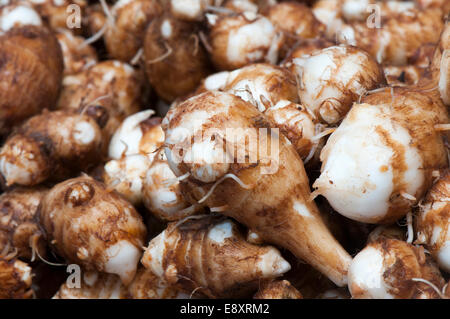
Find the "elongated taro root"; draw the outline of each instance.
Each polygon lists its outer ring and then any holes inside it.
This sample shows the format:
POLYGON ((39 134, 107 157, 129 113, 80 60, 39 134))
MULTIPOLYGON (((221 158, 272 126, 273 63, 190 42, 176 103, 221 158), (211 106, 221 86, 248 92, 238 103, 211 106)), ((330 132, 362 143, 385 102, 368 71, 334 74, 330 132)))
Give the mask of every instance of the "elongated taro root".
POLYGON ((69 109, 85 113, 97 119, 102 129, 104 137, 105 147, 107 147, 110 139, 124 118, 139 111, 141 106, 144 104, 145 94, 143 82, 144 78, 140 73, 128 64, 114 60, 103 61, 89 68, 78 74, 64 77, 63 88, 58 103, 58 109, 69 109))
POLYGON ((224 217, 203 215, 198 217, 192 217, 179 222, 169 224, 168 228, 150 242, 141 261, 144 266, 171 284, 175 284, 188 293, 198 290, 203 294, 212 298, 244 296, 257 288, 260 279, 269 279, 278 277, 290 269, 290 265, 283 258, 276 248, 268 246, 257 246, 246 242, 235 223, 224 217))
POLYGON ((10 252, 14 253, 19 257, 30 259, 34 256, 34 248, 40 256, 45 256, 46 244, 41 230, 36 217, 37 209, 41 199, 46 193, 48 189, 42 188, 18 188, 4 193, 0 196, 0 251, 5 255, 10 252))
POLYGON ((129 62, 134 58, 142 46, 146 27, 153 19, 161 14, 162 9, 157 0, 118 0, 111 9, 111 16, 107 21, 106 31, 104 35, 104 40, 108 53, 111 58, 129 62))
POLYGON ((142 201, 143 181, 150 166, 157 150, 162 144, 164 140, 164 133, 160 125, 162 119, 157 117, 151 118, 154 113, 153 109, 136 113, 130 116, 125 119, 112 137, 109 147, 109 157, 113 159, 106 163, 104 169, 103 179, 106 185, 115 189, 129 200, 132 204, 138 204, 142 201))
POLYGON ((62 51, 64 62, 64 75, 69 75, 78 73, 91 66, 97 63, 97 56, 96 52, 94 48, 88 44, 85 44, 85 39, 80 36, 74 36, 70 31, 64 30, 59 30, 56 36, 59 42, 62 51))
POLYGON ((416 219, 416 223, 417 239, 415 243, 425 245, 437 262, 441 269, 450 273, 450 206, 449 202, 450 194, 450 171, 447 170, 443 172, 442 176, 432 187, 428 192, 425 198, 419 205, 419 213, 416 219))
POLYGON ((350 267, 348 276, 349 282, 349 288, 353 298, 374 299, 425 299, 438 298, 439 294, 434 290, 433 285, 439 289, 443 289, 444 281, 437 268, 430 258, 426 256, 422 247, 416 247, 400 240, 386 239, 381 239, 371 243, 359 253, 355 256, 350 267))
POLYGON ((8 257, 0 256, 0 299, 29 299, 33 297, 33 292, 31 288, 32 280, 32 269, 26 263, 16 259, 11 259, 8 257))
POLYGON ((294 287, 286 280, 277 280, 269 282, 263 283, 256 294, 254 295, 253 299, 303 299, 303 297, 299 291, 294 287))
POLYGON ((252 12, 245 12, 241 14, 225 16, 209 15, 207 17, 211 28, 209 36, 211 48, 211 58, 216 68, 220 70, 233 70, 255 62, 267 62, 273 64, 277 63, 279 51, 283 43, 283 34, 277 30, 267 17, 260 16, 252 12))
POLYGON ((166 101, 170 102, 191 92, 198 86, 200 82, 209 72, 208 58, 205 50, 201 44, 197 33, 197 25, 187 22, 178 20, 167 14, 155 19, 148 27, 145 35, 144 44, 144 54, 146 71, 149 81, 159 97, 166 101))
POLYGON ((333 124, 341 120, 346 114, 350 108, 353 102, 357 101, 360 96, 366 92, 374 89, 385 83, 383 71, 376 61, 366 52, 355 47, 347 46, 342 45, 326 48, 307 57, 297 58, 293 60, 296 66, 296 73, 299 79, 299 97, 303 104, 308 108, 323 122, 333 124))
POLYGON ((11 128, 29 117, 38 113, 44 108, 50 108, 54 106, 60 90, 63 68, 63 61, 61 50, 55 37, 44 25, 37 12, 25 3, 19 3, 0 7, 0 40, 1 44, 0 53, 1 66, 0 71, 0 135, 6 135, 11 128))
POLYGON ((33 116, 19 128, 16 133, 12 134, 0 150, 0 172, 4 179, 7 186, 15 184, 29 186, 38 184, 48 179, 60 180, 80 171, 86 169, 100 160, 100 150, 102 143, 101 131, 97 123, 89 116, 60 111, 48 112, 44 111, 41 115, 33 116))
POLYGON ((441 99, 437 86, 439 75, 439 69, 433 69, 417 86, 397 88, 385 88, 364 97, 360 104, 355 104, 341 124, 328 140, 321 153, 322 167, 320 176, 313 185, 330 203, 337 212, 349 218, 368 223, 390 223, 404 216, 425 193, 432 183, 432 170, 448 168, 447 150, 443 142, 441 124, 447 125, 449 121, 447 110, 441 99))
POLYGON ((237 220, 260 235, 265 242, 275 244, 288 249, 295 255, 311 264, 339 285, 345 285, 347 269, 351 258, 332 236, 321 220, 317 207, 310 197, 308 179, 301 160, 291 143, 283 136, 272 130, 266 131, 270 126, 269 120, 251 104, 231 94, 216 92, 207 92, 189 99, 171 110, 163 121, 163 128, 165 132, 165 150, 169 164, 175 175, 180 176, 188 173, 189 177, 180 181, 183 190, 198 201, 237 220), (258 153, 257 144, 261 146, 258 153))
POLYGON ((146 229, 141 218, 132 205, 122 198, 118 193, 109 190, 101 183, 96 181, 89 177, 81 177, 70 179, 53 187, 46 196, 42 199, 39 214, 40 221, 46 232, 47 239, 58 254, 68 261, 82 266, 87 270, 95 270, 118 275, 124 284, 129 284, 134 277, 146 234, 146 229))

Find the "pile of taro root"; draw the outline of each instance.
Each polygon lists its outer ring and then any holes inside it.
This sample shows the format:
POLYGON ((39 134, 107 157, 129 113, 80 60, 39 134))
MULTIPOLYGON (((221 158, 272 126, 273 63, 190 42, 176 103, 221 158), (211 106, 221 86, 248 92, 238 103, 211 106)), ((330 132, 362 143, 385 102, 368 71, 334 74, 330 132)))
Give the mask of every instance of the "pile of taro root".
POLYGON ((113 298, 148 299, 177 298, 336 299, 358 298, 379 299, 450 299, 450 171, 449 167, 450 47, 449 0, 49 0, 0 0, 0 298, 108 299, 113 298))

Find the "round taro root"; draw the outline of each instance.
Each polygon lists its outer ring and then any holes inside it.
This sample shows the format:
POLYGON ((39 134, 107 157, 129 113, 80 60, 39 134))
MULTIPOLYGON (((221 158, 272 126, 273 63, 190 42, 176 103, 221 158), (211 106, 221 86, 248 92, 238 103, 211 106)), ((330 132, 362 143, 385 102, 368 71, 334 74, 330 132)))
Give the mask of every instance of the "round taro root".
POLYGON ((282 52, 283 50, 282 56, 291 49, 293 45, 300 40, 311 39, 318 37, 325 32, 325 25, 318 21, 309 7, 302 3, 292 2, 284 2, 273 5, 267 8, 263 13, 272 23, 276 27, 282 31, 285 35, 285 37, 282 52))
POLYGON ((208 18, 211 30, 209 35, 211 48, 211 58, 216 68, 220 70, 233 70, 255 62, 267 62, 272 64, 276 64, 278 59, 278 54, 283 42, 283 34, 277 30, 275 26, 266 17, 260 16, 252 12, 246 12, 237 15, 223 16, 208 15, 208 18))
POLYGON ((363 94, 368 91, 375 89, 385 83, 384 75, 382 69, 378 64, 366 51, 350 46, 341 45, 327 48, 312 54, 311 56, 305 56, 292 60, 296 66, 296 73, 299 79, 299 97, 303 104, 307 107, 320 119, 326 123, 333 124, 338 122, 347 114, 353 103, 363 94))
POLYGON ((201 43, 197 34, 196 25, 191 23, 181 21, 175 19, 169 15, 163 15, 152 22, 147 29, 144 41, 144 51, 146 71, 149 81, 159 97, 166 101, 170 102, 191 92, 198 86, 200 82, 208 73, 208 60, 207 55, 201 43))
POLYGON ((44 25, 38 14, 24 3, 0 7, 0 21, 2 21, 0 29, 0 135, 6 135, 12 127, 20 123, 28 117, 38 113, 45 107, 49 108, 54 106, 60 89, 63 69, 63 57, 57 39, 44 25))
POLYGON ((431 259, 425 255, 423 247, 419 246, 414 246, 399 240, 383 238, 371 243, 355 256, 349 270, 349 289, 353 298, 360 299, 430 299, 439 297, 432 284, 440 289, 444 286, 444 281, 438 269, 431 259))
POLYGON ((115 17, 113 22, 107 21, 108 25, 104 38, 107 50, 111 58, 118 59, 127 62, 132 60, 142 46, 145 30, 149 22, 161 13, 161 7, 157 0, 120 0, 115 3, 111 10, 111 14, 115 17))
POLYGON ((42 199, 39 214, 39 219, 45 230, 49 242, 58 254, 69 262, 79 264, 87 270, 95 270, 118 275, 124 284, 130 283, 135 275, 146 233, 146 229, 140 216, 131 204, 114 191, 108 190, 105 185, 88 177, 81 177, 70 179, 53 187, 46 196, 42 199))

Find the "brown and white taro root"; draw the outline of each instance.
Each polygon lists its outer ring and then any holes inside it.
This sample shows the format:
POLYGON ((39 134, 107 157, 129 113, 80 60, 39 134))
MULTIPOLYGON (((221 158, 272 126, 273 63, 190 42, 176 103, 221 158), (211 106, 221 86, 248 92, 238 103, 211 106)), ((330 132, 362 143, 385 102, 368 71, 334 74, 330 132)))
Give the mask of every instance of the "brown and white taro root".
POLYGON ((293 102, 299 101, 295 76, 286 69, 272 65, 263 63, 258 63, 247 66, 229 73, 225 84, 222 89, 222 91, 228 92, 240 97, 245 101, 250 102, 262 112, 282 100, 287 100, 293 102))
POLYGON ((150 117, 154 114, 154 110, 146 110, 131 115, 124 120, 113 136, 109 145, 109 158, 112 159, 105 164, 104 169, 103 179, 106 185, 116 190, 120 193, 133 204, 138 204, 142 202, 143 181, 148 170, 158 149, 164 142, 164 133, 160 126, 161 118, 157 117, 150 117))
POLYGON ((233 70, 252 63, 261 62, 276 64, 279 56, 279 51, 283 43, 283 33, 272 24, 268 18, 256 14, 252 12, 245 12, 241 14, 221 16, 217 15, 208 15, 208 21, 210 26, 209 41, 211 48, 211 58, 216 68, 220 70, 233 70))
POLYGON ((142 218, 131 204, 114 191, 107 189, 105 185, 87 176, 67 180, 53 187, 41 201, 39 215, 40 221, 46 233, 47 240, 55 251, 68 262, 75 263, 82 266, 87 270, 95 270, 118 275, 124 284, 129 284, 135 276, 138 263, 142 253, 146 231, 142 218))
POLYGON ((186 95, 195 89, 203 78, 209 74, 209 62, 207 54, 199 38, 197 24, 178 20, 167 14, 165 14, 155 19, 154 19, 147 29, 144 41, 144 55, 146 71, 149 81, 159 97, 168 102, 172 102, 177 98, 186 95))
POLYGON ((170 221, 179 220, 202 210, 202 205, 190 204, 183 196, 179 181, 170 168, 164 150, 160 149, 156 154, 149 168, 146 173, 143 183, 143 202, 145 206, 150 212, 161 220, 170 221))
POLYGON ((369 244, 360 252, 355 256, 349 270, 349 288, 353 298, 376 299, 428 299, 439 298, 441 294, 441 290, 445 283, 437 267, 429 256, 426 255, 422 246, 414 246, 403 241, 391 239, 380 239, 369 244))
POLYGON ((286 280, 273 280, 275 281, 266 282, 261 285, 257 293, 252 297, 255 299, 303 299, 303 297, 299 291, 286 280))
POLYGON ((46 249, 46 245, 43 234, 37 219, 37 208, 42 198, 46 193, 48 189, 41 187, 34 188, 16 188, 10 191, 3 193, 0 197, 0 255, 5 255, 12 253, 17 256, 29 260, 34 258, 36 252, 41 256, 45 256, 46 249))
POLYGON ((280 56, 284 57, 286 52, 287 52, 299 41, 306 39, 311 39, 319 37, 325 32, 325 25, 320 22, 314 15, 311 9, 303 3, 293 2, 281 2, 267 8, 262 14, 266 16, 271 21, 273 25, 285 34, 283 47, 280 56))
POLYGON ((73 35, 70 31, 64 30, 59 30, 56 36, 59 42, 62 51, 64 62, 64 76, 74 74, 81 72, 85 69, 96 64, 97 62, 97 54, 94 48, 85 42, 85 39, 82 37, 73 35))
POLYGON ((440 268, 450 274, 450 184, 450 170, 444 170, 439 180, 431 187, 423 200, 419 203, 418 214, 416 218, 416 225, 417 239, 415 243, 425 245, 437 262, 440 268))
POLYGON ((27 186, 36 185, 49 179, 59 181, 88 168, 101 160, 100 150, 102 143, 102 137, 100 127, 90 116, 61 111, 44 112, 40 115, 34 116, 17 129, 7 140, 0 151, 0 172, 7 186, 15 184, 27 186))
POLYGON ((186 218, 181 221, 169 224, 168 228, 150 242, 142 259, 143 265, 155 274, 170 283, 176 285, 188 293, 196 291, 213 298, 245 296, 257 289, 259 281, 263 279, 272 279, 280 276, 291 268, 289 263, 285 261, 277 249, 270 246, 259 246, 248 243, 239 231, 236 224, 231 220, 221 216, 204 216, 186 218))
POLYGON ((163 121, 163 128, 165 132, 165 150, 170 167, 177 177, 187 175, 180 182, 183 191, 196 201, 235 219, 260 235, 266 243, 275 244, 291 251, 296 257, 307 261, 322 272, 338 285, 345 286, 347 271, 351 258, 333 237, 322 221, 316 205, 310 198, 310 190, 307 176, 300 158, 292 144, 287 138, 273 130, 265 130, 271 127, 269 120, 251 104, 229 93, 215 92, 206 92, 189 99, 170 110, 163 121), (264 145, 258 153, 257 144, 264 145), (245 133, 231 129, 246 130, 245 133), (227 130, 231 136, 226 136, 227 130))
POLYGON ((426 43, 436 43, 439 39, 439 34, 443 28, 443 21, 448 12, 444 8, 444 4, 425 8, 416 5, 414 1, 376 1, 381 15, 377 17, 373 11, 367 10, 367 6, 362 5, 359 11, 352 14, 359 17, 350 22, 346 22, 345 15, 350 15, 350 11, 342 12, 339 1, 329 0, 322 0, 315 3, 313 10, 317 18, 323 23, 327 25, 327 34, 330 40, 337 40, 341 43, 357 46, 369 52, 378 62, 393 65, 405 65, 419 47, 426 43), (367 18, 368 13, 373 16, 367 18))
POLYGON ((32 280, 32 269, 28 264, 17 259, 6 256, 0 256, 0 299, 28 299, 32 298, 34 294, 31 288, 32 280))
POLYGON ((405 216, 411 209, 425 194, 432 184, 434 170, 448 168, 447 150, 443 138, 443 133, 449 122, 448 114, 437 87, 439 76, 439 69, 432 68, 427 77, 423 77, 417 86, 381 89, 364 97, 359 104, 354 104, 344 120, 328 140, 321 153, 322 167, 320 176, 313 185, 319 194, 323 195, 337 212, 349 218, 366 223, 391 223, 405 216))
POLYGON ((50 30, 46 28, 38 13, 25 3, 7 5, 0 7, 0 40, 1 44, 0 53, 0 135, 7 135, 13 127, 29 117, 38 113, 45 108, 50 108, 55 105, 61 85, 63 69, 63 57, 57 39, 50 30))
POLYGON ((101 273, 94 271, 88 271, 84 272, 81 281, 81 288, 71 288, 66 281, 52 298, 54 299, 170 299, 189 298, 189 295, 183 293, 169 285, 149 271, 142 267, 137 270, 136 275, 131 283, 126 287, 117 275, 101 273))
POLYGON ((110 12, 111 16, 106 22, 106 31, 104 35, 104 40, 109 56, 113 59, 121 60, 126 62, 130 62, 136 57, 143 45, 143 41, 147 25, 152 23, 153 19, 160 15, 163 10, 157 0, 118 0, 112 7, 110 12))
POLYGON ((64 77, 63 88, 58 103, 58 109, 69 109, 88 114, 97 120, 101 126, 104 138, 106 148, 109 144, 109 140, 125 117, 138 112, 144 103, 145 97, 144 78, 142 74, 126 63, 115 60, 107 60, 99 63, 77 74, 64 77))
POLYGON ((296 66, 296 76, 298 77, 299 97, 303 105, 309 109, 320 120, 325 123, 333 124, 339 122, 347 113, 355 101, 368 91, 378 88, 385 83, 384 74, 382 69, 374 59, 366 52, 356 47, 342 45, 327 48, 308 56, 293 59, 293 62, 296 66))
POLYGON ((279 67, 262 63, 258 63, 249 65, 231 72, 224 71, 208 76, 199 88, 197 92, 218 90, 230 93, 237 96, 246 101, 251 103, 267 116, 273 126, 280 129, 283 134, 291 141, 301 157, 308 162, 317 152, 320 139, 315 140, 316 130, 320 130, 322 126, 316 126, 317 122, 307 109, 301 105, 294 103, 299 101, 297 91, 297 87, 295 78, 289 70, 279 67))

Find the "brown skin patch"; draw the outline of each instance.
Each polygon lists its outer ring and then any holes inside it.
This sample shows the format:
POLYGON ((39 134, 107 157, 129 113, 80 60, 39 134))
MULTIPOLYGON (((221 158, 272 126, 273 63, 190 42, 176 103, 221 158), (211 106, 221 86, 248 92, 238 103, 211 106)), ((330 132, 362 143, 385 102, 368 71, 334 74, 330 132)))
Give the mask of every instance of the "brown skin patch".
POLYGON ((165 14, 154 19, 149 25, 145 34, 144 43, 144 51, 146 72, 148 79, 158 95, 167 102, 172 102, 177 98, 188 94, 192 91, 199 85, 201 80, 209 74, 209 63, 205 49, 195 39, 197 28, 195 24, 177 20, 168 14, 165 14), (172 28, 171 36, 166 40, 161 33, 161 25, 168 20, 172 28), (156 62, 150 62, 162 56, 168 52, 166 45, 173 51, 163 60, 156 62))
POLYGON ((409 209, 409 202, 401 196, 401 192, 405 191, 407 186, 404 180, 404 173, 408 168, 405 159, 405 146, 391 138, 390 133, 382 128, 381 126, 376 126, 375 131, 381 138, 386 146, 390 148, 393 152, 390 162, 390 166, 392 167, 393 177, 392 182, 394 186, 390 199, 390 206, 387 214, 392 220, 396 220, 404 214, 405 209, 409 209))

